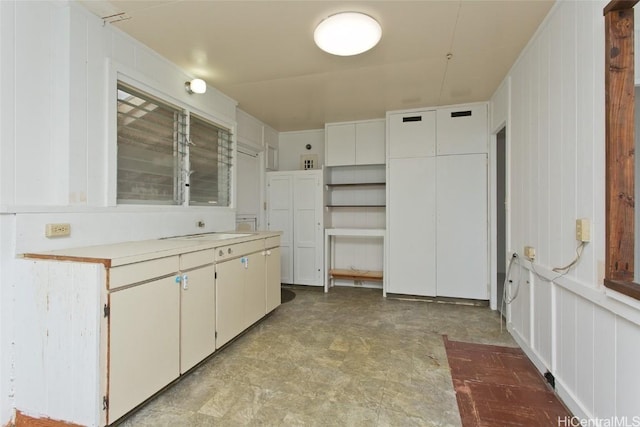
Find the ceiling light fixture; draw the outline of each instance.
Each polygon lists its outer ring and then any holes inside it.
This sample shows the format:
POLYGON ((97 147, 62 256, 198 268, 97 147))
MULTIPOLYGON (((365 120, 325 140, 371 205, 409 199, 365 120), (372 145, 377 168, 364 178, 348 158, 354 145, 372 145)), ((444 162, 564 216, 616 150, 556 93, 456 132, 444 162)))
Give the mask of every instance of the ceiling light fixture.
POLYGON ((186 91, 190 94, 203 94, 206 92, 207 86, 206 82, 204 80, 200 79, 193 79, 193 80, 185 82, 185 87, 186 91))
POLYGON ((374 47, 380 40, 382 33, 380 24, 373 18, 365 14, 357 12, 342 12, 328 17, 317 26, 314 32, 314 40, 319 48, 331 54, 341 56, 348 56, 357 55, 367 51, 374 47))

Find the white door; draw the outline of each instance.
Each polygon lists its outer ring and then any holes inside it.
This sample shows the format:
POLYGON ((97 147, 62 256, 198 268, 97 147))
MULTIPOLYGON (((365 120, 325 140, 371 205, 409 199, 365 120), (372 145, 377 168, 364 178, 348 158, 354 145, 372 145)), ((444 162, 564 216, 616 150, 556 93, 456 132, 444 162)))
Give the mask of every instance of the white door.
POLYGON ((175 282, 175 275, 110 293, 109 356, 109 422, 114 421, 161 389, 179 376, 179 365, 180 285, 175 282))
POLYGON ((356 131, 355 164, 359 165, 380 164, 385 164, 385 120, 379 120, 377 121, 368 121, 360 123, 356 123, 355 127, 356 131))
POLYGON ((322 218, 322 178, 321 171, 308 172, 295 174, 293 199, 294 211, 294 284, 322 286, 323 235, 322 218))
POLYGON ((388 207, 389 223, 388 234, 389 244, 387 281, 387 292, 394 293, 427 296, 436 296, 436 240, 435 219, 436 161, 435 157, 395 159, 389 160, 389 196, 388 207))
POLYGON ((487 226, 487 159, 485 154, 441 156, 437 160, 437 296, 485 300, 489 298, 488 289, 487 226))
POLYGON ((239 334, 246 328, 245 303, 245 272, 244 264, 239 258, 215 264, 216 276, 216 348, 219 348, 239 334))
POLYGON ((281 278, 280 267, 281 269, 280 260, 280 247, 266 249, 266 312, 268 313, 272 311, 281 304, 281 278))
POLYGON ((442 109, 437 110, 437 155, 441 155, 487 153, 488 147, 487 120, 487 104, 479 104, 481 105, 464 106, 442 109))
POLYGON ((266 260, 262 252, 257 252, 244 257, 245 278, 244 295, 245 327, 248 327, 266 315, 266 290, 265 286, 266 276, 266 260))
POLYGON ((356 140, 355 125, 352 123, 346 123, 344 124, 328 124, 325 129, 326 135, 326 166, 333 166, 352 165, 356 163, 356 140))
POLYGON ((389 158, 409 158, 418 157, 435 156, 436 152, 436 111, 419 111, 417 112, 396 113, 388 115, 389 135, 389 158))
POLYGON ((293 209, 293 178, 291 174, 273 173, 267 173, 267 210, 268 220, 267 229, 271 231, 282 231, 281 240, 281 283, 293 284, 293 209))
POLYGON ((238 162, 237 181, 237 196, 236 217, 239 222, 248 223, 253 219, 257 222, 260 211, 260 173, 261 171, 260 158, 256 155, 249 154, 238 151, 237 158, 238 162))
POLYGON ((184 373, 215 351, 215 291, 214 266, 210 265, 182 273, 181 296, 180 349, 181 353, 180 364, 180 372, 184 373))

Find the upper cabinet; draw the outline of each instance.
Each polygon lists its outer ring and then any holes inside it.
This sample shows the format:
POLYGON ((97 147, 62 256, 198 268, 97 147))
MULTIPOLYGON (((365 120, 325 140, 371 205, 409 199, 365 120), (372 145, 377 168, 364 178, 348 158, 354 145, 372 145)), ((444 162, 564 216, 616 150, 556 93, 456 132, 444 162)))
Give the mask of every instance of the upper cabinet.
POLYGON ((394 141, 389 148, 389 158, 431 157, 436 155, 436 111, 432 110, 430 111, 419 111, 392 113, 388 115, 389 123, 389 134, 394 136, 394 141))
POLYGON ((360 165, 385 164, 385 119, 355 122, 333 123, 329 123, 325 125, 326 151, 326 166, 341 166, 360 165))
POLYGON ((477 104, 479 105, 462 106, 439 109, 437 111, 437 155, 466 154, 487 153, 488 147, 487 120, 487 104, 477 104))

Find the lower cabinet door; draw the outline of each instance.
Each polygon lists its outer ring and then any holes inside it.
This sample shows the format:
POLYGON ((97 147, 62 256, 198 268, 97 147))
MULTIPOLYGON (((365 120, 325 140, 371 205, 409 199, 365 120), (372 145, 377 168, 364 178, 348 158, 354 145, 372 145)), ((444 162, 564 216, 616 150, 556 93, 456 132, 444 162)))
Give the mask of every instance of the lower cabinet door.
POLYGON ((388 278, 387 292, 392 293, 425 296, 436 296, 436 158, 432 157, 416 158, 390 159, 389 176, 388 224, 388 270, 384 273, 388 278))
POLYGON ((245 329, 244 303, 244 264, 240 258, 235 259, 216 264, 216 294, 215 298, 216 302, 216 348, 219 348, 232 339, 245 329))
POLYGON ((182 273, 181 296, 180 348, 181 352, 180 363, 180 372, 184 373, 215 351, 215 292, 214 265, 208 266, 182 273))
POLYGON ((280 247, 266 250, 266 312, 269 313, 281 304, 281 274, 280 270, 281 266, 280 261, 280 247))
POLYGON ((180 285, 175 282, 176 277, 172 276, 110 293, 109 346, 109 423, 113 422, 158 391, 179 376, 179 322, 180 285))
POLYGON ((245 275, 245 328, 250 326, 266 315, 266 311, 265 270, 265 257, 261 252, 257 252, 249 255, 245 257, 246 262, 245 275))

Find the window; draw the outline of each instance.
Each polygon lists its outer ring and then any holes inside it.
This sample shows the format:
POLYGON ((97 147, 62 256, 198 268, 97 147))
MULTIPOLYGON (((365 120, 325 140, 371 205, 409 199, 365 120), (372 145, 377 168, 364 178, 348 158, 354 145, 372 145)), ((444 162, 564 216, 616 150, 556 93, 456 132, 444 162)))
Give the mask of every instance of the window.
POLYGON ((232 135, 229 130, 123 83, 118 82, 117 119, 117 204, 153 204, 230 206, 231 175, 233 144, 232 135))
POLYGON ((232 145, 231 136, 228 131, 192 114, 190 120, 189 156, 190 160, 190 204, 214 204, 220 206, 229 206, 230 174, 232 162, 232 145))

